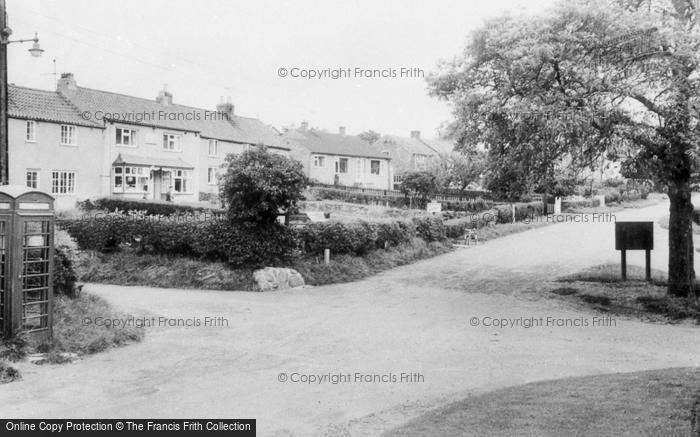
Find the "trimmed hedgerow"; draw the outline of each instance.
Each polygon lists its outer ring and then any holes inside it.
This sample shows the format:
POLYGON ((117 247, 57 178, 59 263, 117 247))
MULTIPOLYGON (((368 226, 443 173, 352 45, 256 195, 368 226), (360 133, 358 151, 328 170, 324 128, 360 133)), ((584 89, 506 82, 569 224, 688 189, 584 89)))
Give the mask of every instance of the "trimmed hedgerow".
POLYGON ((280 225, 272 226, 263 230, 255 226, 242 224, 234 225, 226 220, 188 221, 162 220, 154 217, 138 219, 132 216, 115 214, 86 219, 58 221, 58 225, 64 229, 74 238, 81 249, 94 250, 102 252, 118 251, 122 246, 130 246, 142 253, 175 255, 223 261, 235 266, 249 266, 274 265, 290 258, 298 244, 295 233, 290 229, 280 225))
POLYGON ((416 217, 412 219, 416 227, 416 236, 429 243, 436 241, 441 241, 446 239, 446 232, 443 220, 439 217, 416 217))

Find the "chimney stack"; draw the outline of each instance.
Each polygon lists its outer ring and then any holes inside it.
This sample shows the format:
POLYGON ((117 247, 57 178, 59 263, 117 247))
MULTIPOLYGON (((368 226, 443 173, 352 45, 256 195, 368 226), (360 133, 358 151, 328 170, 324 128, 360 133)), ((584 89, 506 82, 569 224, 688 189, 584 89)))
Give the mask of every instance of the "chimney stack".
POLYGON ((346 134, 346 130, 345 126, 340 126, 339 129, 339 133, 340 135, 344 135, 346 134))
POLYGON ((235 108, 231 101, 231 96, 228 96, 225 102, 222 95, 219 103, 216 108, 217 112, 224 115, 228 120, 233 120, 234 115, 235 111, 234 110, 235 108))
POLYGON ((308 127, 309 125, 307 121, 302 121, 301 124, 300 130, 304 132, 308 130, 308 127))
POLYGON ((77 84, 74 77, 73 73, 62 73, 60 78, 57 82, 57 91, 73 91, 77 89, 77 84))
POLYGON ((156 101, 164 106, 167 106, 172 105, 173 101, 172 100, 173 95, 169 92, 167 90, 167 85, 164 85, 163 90, 160 91, 158 96, 156 97, 156 101))
POLYGON ((420 139, 420 131, 418 130, 412 130, 410 134, 411 138, 418 139, 420 139))

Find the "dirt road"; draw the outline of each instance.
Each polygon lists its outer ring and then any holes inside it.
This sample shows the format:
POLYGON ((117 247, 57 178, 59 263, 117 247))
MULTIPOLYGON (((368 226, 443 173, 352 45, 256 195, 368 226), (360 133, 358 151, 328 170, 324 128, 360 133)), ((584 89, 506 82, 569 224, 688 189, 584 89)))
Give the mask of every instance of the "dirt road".
MULTIPOLYGON (((133 317, 197 318, 224 317, 229 327, 151 327, 144 342, 94 356, 69 365, 46 367, 23 364, 24 381, 0 387, 0 417, 57 417, 134 418, 166 417, 257 418, 260 436, 376 435, 443 403, 493 389, 545 379, 673 367, 700 366, 700 329, 692 326, 663 326, 616 318, 614 326, 595 325, 594 315, 568 307, 558 301, 541 298, 533 290, 549 279, 589 266, 619 260, 613 248, 613 222, 557 224, 518 234, 390 271, 361 282, 271 293, 221 292, 89 285, 84 289, 102 296, 133 317), (519 326, 498 328, 489 326, 491 319, 521 320, 519 326), (523 320, 552 318, 554 325, 525 328, 523 320), (326 382, 302 383, 307 375, 326 375, 326 382), (588 326, 555 326, 561 320, 573 324, 585 320, 588 326)), ((616 214, 616 220, 655 219, 667 213, 668 204, 616 214)), ((667 262, 666 233, 657 226, 653 266, 663 269, 667 262)), ((628 262, 642 265, 642 254, 630 254, 628 262)))

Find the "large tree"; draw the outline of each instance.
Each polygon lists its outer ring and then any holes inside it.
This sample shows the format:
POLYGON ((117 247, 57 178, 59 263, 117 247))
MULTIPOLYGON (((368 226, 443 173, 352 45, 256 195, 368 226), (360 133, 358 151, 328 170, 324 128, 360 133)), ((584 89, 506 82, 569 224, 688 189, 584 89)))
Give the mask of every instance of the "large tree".
POLYGON ((698 170, 700 51, 700 35, 697 24, 698 0, 577 0, 559 4, 546 14, 525 18, 499 17, 473 33, 465 52, 430 79, 432 94, 453 101, 458 122, 457 139, 464 150, 480 142, 488 146, 490 177, 503 182, 513 180, 506 186, 514 193, 549 183, 584 168, 595 168, 602 158, 619 161, 628 174, 652 179, 666 187, 670 199, 668 292, 678 296, 691 296, 694 292, 695 275, 693 265, 691 175, 698 170))

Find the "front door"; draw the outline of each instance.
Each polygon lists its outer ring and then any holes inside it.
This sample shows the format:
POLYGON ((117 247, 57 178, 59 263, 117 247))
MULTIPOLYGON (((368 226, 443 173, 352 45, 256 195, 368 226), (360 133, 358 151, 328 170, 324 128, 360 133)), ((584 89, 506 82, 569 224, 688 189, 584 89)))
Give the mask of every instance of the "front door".
POLYGON ((170 189, 171 181, 171 172, 163 170, 153 170, 152 174, 153 176, 153 200, 166 200, 167 194, 170 189))
POLYGON ((162 188, 162 170, 152 170, 153 184, 153 188, 152 195, 154 200, 160 200, 160 195, 162 188))

